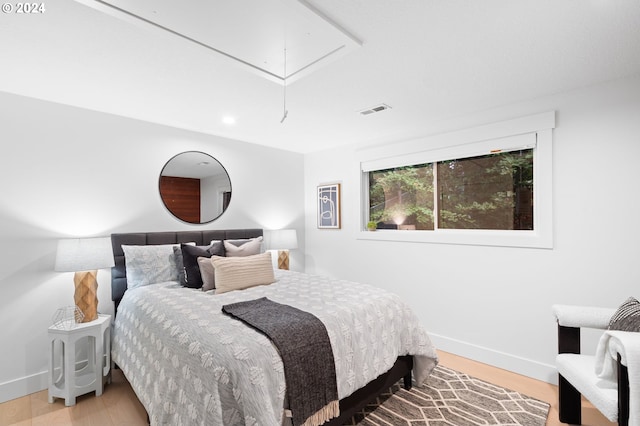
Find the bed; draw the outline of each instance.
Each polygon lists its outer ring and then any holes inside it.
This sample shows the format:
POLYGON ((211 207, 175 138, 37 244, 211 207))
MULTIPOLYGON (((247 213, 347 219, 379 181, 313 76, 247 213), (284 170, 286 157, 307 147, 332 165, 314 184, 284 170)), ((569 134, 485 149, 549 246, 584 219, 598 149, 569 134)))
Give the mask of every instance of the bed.
POLYGON ((411 388, 412 377, 421 383, 438 363, 435 349, 412 311, 395 295, 367 285, 288 271, 275 270, 276 283, 221 294, 184 287, 173 281, 160 282, 128 289, 125 255, 122 246, 164 245, 186 243, 205 246, 214 241, 250 239, 263 236, 262 229, 234 229, 172 232, 120 233, 111 235, 115 264, 112 270, 112 297, 116 309, 111 357, 125 375, 147 412, 152 425, 170 424, 277 425, 292 423, 286 414, 286 388, 283 376, 283 366, 277 351, 267 338, 249 327, 222 314, 222 305, 265 297, 312 313, 326 325, 336 361, 337 388, 340 399, 340 415, 324 425, 342 425, 378 395, 403 377, 405 388, 411 388))

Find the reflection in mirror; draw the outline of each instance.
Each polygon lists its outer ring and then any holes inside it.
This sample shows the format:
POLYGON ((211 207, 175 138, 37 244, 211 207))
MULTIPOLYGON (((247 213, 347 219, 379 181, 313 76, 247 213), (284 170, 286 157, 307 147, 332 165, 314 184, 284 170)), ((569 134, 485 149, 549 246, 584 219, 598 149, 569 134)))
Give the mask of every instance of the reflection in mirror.
POLYGON ((189 223, 198 224, 211 222, 220 216, 227 208, 231 198, 231 184, 228 174, 223 166, 214 158, 206 153, 195 151, 189 151, 178 154, 169 160, 162 169, 159 181, 159 188, 161 197, 166 207, 176 218, 189 223))

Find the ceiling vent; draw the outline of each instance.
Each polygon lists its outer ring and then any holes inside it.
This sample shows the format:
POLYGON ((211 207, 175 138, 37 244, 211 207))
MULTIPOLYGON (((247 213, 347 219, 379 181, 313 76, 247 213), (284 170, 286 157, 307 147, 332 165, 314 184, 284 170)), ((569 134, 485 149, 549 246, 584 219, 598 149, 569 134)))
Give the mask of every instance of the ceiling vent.
POLYGON ((360 114, 364 116, 383 111, 391 108, 389 105, 385 104, 379 104, 379 105, 359 111, 360 114))

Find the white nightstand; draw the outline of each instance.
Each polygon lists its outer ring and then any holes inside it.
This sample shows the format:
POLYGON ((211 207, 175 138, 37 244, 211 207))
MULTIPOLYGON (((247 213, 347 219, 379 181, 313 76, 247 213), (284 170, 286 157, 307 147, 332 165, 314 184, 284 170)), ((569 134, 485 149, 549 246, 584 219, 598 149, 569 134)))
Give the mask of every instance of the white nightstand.
POLYGON ((97 397, 102 394, 104 383, 110 380, 110 330, 111 316, 100 314, 96 320, 85 323, 78 323, 74 328, 68 329, 52 326, 48 328, 50 358, 49 367, 49 403, 53 402, 55 397, 64 398, 66 407, 75 405, 77 396, 94 391, 97 397), (79 370, 77 367, 76 352, 76 343, 82 338, 88 338, 87 359, 79 370), (56 340, 62 343, 58 348, 62 350, 61 357, 61 365, 55 366, 55 360, 56 340))

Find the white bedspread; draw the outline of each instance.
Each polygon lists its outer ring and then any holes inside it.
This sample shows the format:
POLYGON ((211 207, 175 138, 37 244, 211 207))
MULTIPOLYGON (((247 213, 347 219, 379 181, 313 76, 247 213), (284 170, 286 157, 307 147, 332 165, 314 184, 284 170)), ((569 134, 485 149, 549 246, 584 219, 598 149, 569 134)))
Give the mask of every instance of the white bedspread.
POLYGON ((319 317, 327 328, 334 353, 339 397, 344 398, 389 369, 400 355, 414 354, 414 379, 420 383, 426 379, 437 362, 436 352, 427 334, 410 308, 397 296, 384 290, 363 284, 279 270, 274 284, 216 295, 211 292, 182 288, 176 283, 156 284, 127 291, 119 307, 115 322, 112 351, 113 359, 122 369, 149 415, 152 425, 282 425, 285 390, 283 366, 277 351, 266 337, 249 327, 220 313, 224 304, 263 297, 307 311, 319 317))

